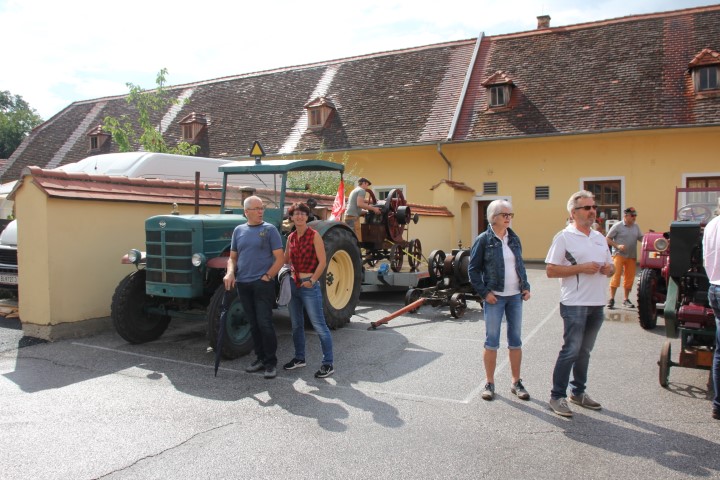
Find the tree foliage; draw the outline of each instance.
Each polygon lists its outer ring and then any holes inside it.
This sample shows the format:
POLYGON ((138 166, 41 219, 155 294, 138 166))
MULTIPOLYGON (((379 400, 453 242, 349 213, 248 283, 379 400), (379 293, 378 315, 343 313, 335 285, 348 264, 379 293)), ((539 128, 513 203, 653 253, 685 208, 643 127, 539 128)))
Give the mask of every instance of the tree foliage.
POLYGON ((37 113, 20 95, 13 95, 8 91, 0 91, 0 158, 6 159, 11 155, 33 128, 42 123, 44 121, 37 113))
MULTIPOLYGON (((300 171, 296 172, 291 172, 288 176, 288 189, 326 195, 335 195, 339 187, 339 176, 337 172, 317 171, 300 171)), ((345 191, 348 192, 354 188, 354 183, 360 177, 355 172, 356 166, 350 162, 350 157, 348 153, 344 152, 342 157, 339 161, 335 159, 335 153, 326 154, 322 147, 316 155, 316 160, 324 160, 342 164, 346 167, 343 176, 343 180, 345 184, 345 191)))
POLYGON ((156 78, 157 89, 151 90, 144 90, 139 86, 130 83, 126 83, 130 91, 127 100, 128 104, 133 105, 137 112, 137 118, 132 118, 128 115, 123 115, 118 118, 111 116, 105 116, 103 130, 111 134, 113 139, 121 152, 135 151, 139 145, 144 151, 185 155, 194 155, 200 147, 183 141, 174 147, 168 146, 163 137, 159 125, 154 125, 152 121, 152 114, 166 112, 170 106, 181 104, 180 100, 172 96, 165 87, 168 69, 162 68, 156 78), (139 127, 140 133, 135 130, 136 123, 139 127))

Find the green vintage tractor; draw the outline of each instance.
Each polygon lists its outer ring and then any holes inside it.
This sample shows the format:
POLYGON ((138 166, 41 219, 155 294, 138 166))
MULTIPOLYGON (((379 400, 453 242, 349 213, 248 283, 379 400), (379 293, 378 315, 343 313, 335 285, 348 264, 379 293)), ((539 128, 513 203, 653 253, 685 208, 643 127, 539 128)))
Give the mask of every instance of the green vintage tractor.
MULTIPOLYGON (((290 232, 282 227, 287 208, 286 195, 289 173, 304 171, 337 172, 339 182, 345 166, 336 163, 318 160, 235 161, 219 168, 224 175, 220 214, 170 215, 153 216, 145 221, 146 250, 134 249, 123 258, 123 263, 134 264, 137 269, 121 281, 114 293, 111 308, 112 321, 118 333, 130 343, 143 343, 157 339, 163 334, 172 318, 202 319, 206 321, 210 344, 215 345, 224 288, 222 278, 225 274, 233 228, 247 221, 243 208, 243 200, 252 194, 261 197, 265 204, 264 220, 276 226, 285 237, 290 232)), ((362 280, 362 258, 354 232, 340 221, 315 220, 309 224, 319 232, 324 240, 328 263, 321 280, 326 320, 330 328, 339 328, 348 323, 358 303, 362 280)), ((236 358, 252 351, 251 328, 234 291, 223 338, 222 353, 227 358, 236 358)))

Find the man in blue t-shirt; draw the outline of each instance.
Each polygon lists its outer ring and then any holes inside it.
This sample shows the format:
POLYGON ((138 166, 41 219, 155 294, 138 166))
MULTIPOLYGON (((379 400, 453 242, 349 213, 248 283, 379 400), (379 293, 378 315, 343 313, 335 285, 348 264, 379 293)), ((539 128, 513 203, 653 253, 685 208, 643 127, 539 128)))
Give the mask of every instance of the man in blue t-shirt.
POLYGON ((244 200, 244 210, 247 220, 246 224, 238 225, 233 232, 230 255, 224 280, 226 291, 236 287, 239 299, 250 325, 256 356, 256 360, 245 369, 249 372, 256 372, 264 369, 264 377, 270 379, 276 376, 277 356, 276 358, 277 340, 272 320, 272 312, 275 300, 275 285, 273 279, 283 265, 284 259, 282 240, 276 227, 263 221, 264 206, 261 197, 251 196, 244 200))

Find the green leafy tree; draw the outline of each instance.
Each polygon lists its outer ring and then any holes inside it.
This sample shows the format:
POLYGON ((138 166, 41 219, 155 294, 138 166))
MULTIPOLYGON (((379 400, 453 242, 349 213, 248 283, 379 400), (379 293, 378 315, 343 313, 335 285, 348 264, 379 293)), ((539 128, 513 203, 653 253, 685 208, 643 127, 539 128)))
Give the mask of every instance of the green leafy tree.
MULTIPOLYGON (((293 190, 326 195, 335 195, 338 190, 338 183, 339 177, 336 172, 298 171, 300 172, 291 172, 288 176, 288 188, 293 190)), ((316 155, 316 160, 324 160, 339 163, 345 166, 343 177, 346 195, 354 188, 354 183, 360 176, 355 173, 356 167, 354 163, 350 162, 350 157, 348 153, 344 152, 340 160, 336 160, 334 153, 326 154, 323 145, 316 155)))
POLYGON ((137 118, 132 118, 126 114, 119 117, 105 116, 103 130, 111 134, 113 139, 121 152, 135 151, 138 144, 144 150, 150 152, 168 153, 193 156, 197 152, 200 146, 183 141, 174 147, 168 146, 163 137, 159 126, 154 125, 151 119, 152 115, 157 112, 165 112, 170 106, 181 104, 180 100, 172 96, 165 87, 168 69, 162 68, 156 78, 157 89, 151 90, 144 90, 140 87, 129 82, 126 84, 130 91, 126 101, 137 109, 137 118), (137 133, 134 124, 139 126, 141 133, 137 133))
POLYGON ((20 95, 13 95, 8 91, 0 91, 0 158, 7 159, 13 153, 32 129, 44 121, 37 113, 20 95))

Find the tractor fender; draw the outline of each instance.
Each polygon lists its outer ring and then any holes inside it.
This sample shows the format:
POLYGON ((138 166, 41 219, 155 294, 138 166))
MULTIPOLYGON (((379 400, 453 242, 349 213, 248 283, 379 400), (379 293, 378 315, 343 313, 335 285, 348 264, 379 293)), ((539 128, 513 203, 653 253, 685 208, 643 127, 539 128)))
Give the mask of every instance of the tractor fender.
POLYGON ((333 228, 341 228, 346 230, 350 232, 354 236, 354 231, 348 225, 343 222, 334 220, 318 220, 307 223, 310 226, 319 233, 322 238, 329 230, 333 228))

